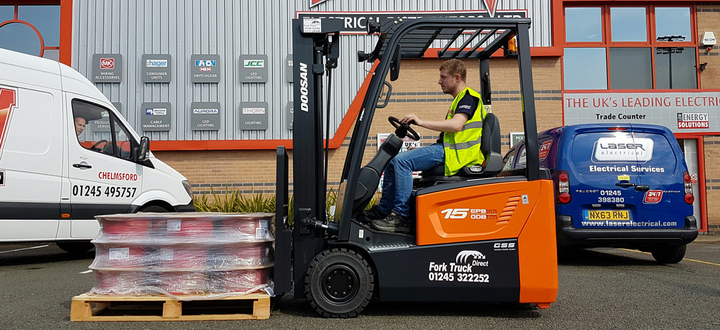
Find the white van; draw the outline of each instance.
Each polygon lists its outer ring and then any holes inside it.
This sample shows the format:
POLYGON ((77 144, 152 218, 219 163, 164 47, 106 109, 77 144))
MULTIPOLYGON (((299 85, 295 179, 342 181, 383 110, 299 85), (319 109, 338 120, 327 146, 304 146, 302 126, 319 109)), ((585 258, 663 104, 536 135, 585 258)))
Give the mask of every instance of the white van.
POLYGON ((61 248, 70 252, 88 251, 93 246, 88 242, 97 236, 100 227, 94 216, 100 214, 129 213, 141 211, 194 211, 190 186, 185 177, 152 155, 148 148, 150 139, 138 136, 108 100, 90 81, 73 69, 55 61, 0 49, 0 242, 29 242, 56 241, 61 248))

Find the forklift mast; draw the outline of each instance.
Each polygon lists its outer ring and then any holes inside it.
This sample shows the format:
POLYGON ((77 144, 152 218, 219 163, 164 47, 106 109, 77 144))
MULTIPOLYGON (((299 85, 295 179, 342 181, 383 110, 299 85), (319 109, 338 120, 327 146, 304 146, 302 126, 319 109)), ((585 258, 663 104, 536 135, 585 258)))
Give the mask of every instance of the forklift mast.
MULTIPOLYGON (((339 32, 342 27, 342 20, 332 19, 294 19, 292 23, 293 37, 294 122, 293 139, 293 210, 288 210, 288 168, 287 154, 283 147, 278 148, 276 231, 276 240, 275 291, 280 294, 291 291, 292 283, 302 284, 307 266, 318 253, 327 247, 325 236, 327 231, 337 231, 334 225, 326 220, 326 204, 327 182, 324 158, 323 140, 324 136, 323 125, 324 112, 323 101, 323 79, 336 67, 339 54, 339 32), (288 212, 293 212, 294 224, 290 226, 288 212)), ((304 297, 302 285, 295 285, 295 296, 299 298, 304 297)))
POLYGON ((401 59, 424 58, 429 48, 438 48, 437 59, 477 59, 480 70, 480 90, 483 103, 489 106, 491 102, 489 59, 498 52, 506 48, 512 38, 516 38, 518 58, 527 162, 526 179, 531 181, 540 179, 534 94, 531 69, 529 35, 530 19, 431 17, 405 20, 389 20, 380 24, 369 24, 369 33, 377 34, 379 39, 372 53, 358 52, 358 59, 376 65, 353 131, 341 178, 346 193, 338 195, 338 208, 334 222, 327 221, 326 205, 327 182, 322 138, 330 138, 329 132, 323 132, 323 79, 337 63, 339 48, 339 32, 342 27, 342 20, 334 19, 308 18, 292 20, 293 46, 294 123, 293 138, 293 209, 288 211, 288 155, 282 146, 278 148, 275 274, 275 291, 279 295, 293 290, 296 298, 304 298, 305 275, 309 265, 315 256, 330 245, 349 241, 353 207, 366 144, 375 112, 389 73, 391 81, 397 79, 401 59), (293 220, 291 225, 288 212, 292 212, 293 220))

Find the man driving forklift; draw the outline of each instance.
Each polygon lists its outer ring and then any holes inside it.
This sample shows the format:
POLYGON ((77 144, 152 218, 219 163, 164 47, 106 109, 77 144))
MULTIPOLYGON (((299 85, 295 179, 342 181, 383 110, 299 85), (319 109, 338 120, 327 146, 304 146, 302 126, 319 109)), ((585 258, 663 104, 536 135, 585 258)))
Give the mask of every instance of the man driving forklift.
POLYGON ((445 176, 454 175, 461 167, 484 163, 483 155, 480 151, 479 137, 482 133, 482 122, 486 115, 480 94, 467 86, 466 79, 467 71, 463 61, 456 59, 451 59, 441 64, 438 83, 445 94, 453 95, 454 99, 444 120, 437 121, 420 119, 414 114, 408 114, 399 121, 404 124, 412 123, 421 127, 440 132, 437 142, 429 146, 400 153, 391 160, 385 169, 380 202, 369 210, 364 211, 365 218, 375 229, 406 234, 411 232, 409 202, 413 186, 412 171, 426 171, 445 162, 445 176))

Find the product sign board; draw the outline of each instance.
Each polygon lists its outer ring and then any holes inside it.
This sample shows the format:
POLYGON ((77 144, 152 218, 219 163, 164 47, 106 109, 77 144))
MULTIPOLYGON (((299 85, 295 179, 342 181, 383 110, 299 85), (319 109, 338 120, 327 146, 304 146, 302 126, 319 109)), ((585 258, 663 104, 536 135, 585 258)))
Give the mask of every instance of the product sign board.
POLYGON ((292 83, 293 81, 293 55, 291 54, 286 55, 285 65, 286 68, 285 73, 287 81, 288 82, 292 83))
MULTIPOLYGON (((377 22, 382 22, 389 19, 414 19, 428 17, 438 17, 461 16, 472 18, 490 18, 491 16, 487 10, 459 10, 457 11, 387 11, 383 12, 377 11, 360 11, 356 12, 340 11, 327 12, 309 11, 304 11, 296 12, 296 18, 304 20, 304 33, 312 33, 313 26, 317 26, 314 30, 319 32, 320 24, 311 25, 316 21, 309 20, 312 18, 320 18, 343 19, 343 28, 340 32, 344 34, 367 34, 367 25, 370 20, 377 22)), ((528 18, 527 9, 515 9, 513 10, 496 10, 494 18, 528 18)))
POLYGON ((167 102, 146 102, 141 104, 140 113, 142 130, 146 132, 159 131, 171 131, 171 104, 167 102))
POLYGON ((220 114, 221 106, 219 102, 191 102, 191 130, 220 130, 221 115, 220 114))
POLYGON ((220 55, 202 55, 196 54, 191 56, 190 64, 191 78, 191 83, 220 83, 220 55))
POLYGON ((285 112, 287 115, 288 120, 287 121, 289 130, 293 130, 294 120, 294 104, 291 100, 286 106, 286 110, 285 112))
POLYGON ((246 103, 241 103, 239 107, 240 115, 239 113, 240 124, 239 126, 241 130, 267 130, 269 117, 267 109, 268 109, 268 102, 248 102, 246 103))
POLYGON ((240 83, 265 83, 268 81, 269 63, 267 55, 241 55, 239 64, 240 68, 240 83))
POLYGON ((524 132, 510 132, 510 147, 512 147, 516 144, 524 140, 524 132))
POLYGON ((167 54, 159 54, 155 55, 151 54, 142 55, 140 66, 142 77, 144 83, 169 83, 172 77, 171 73, 172 66, 171 55, 167 54))
POLYGON ((122 63, 122 54, 94 54, 92 62, 92 79, 94 83, 118 83, 122 82, 122 74, 123 70, 122 63))
POLYGON ((653 124, 665 126, 675 133, 715 133, 720 132, 720 114, 716 111, 720 105, 720 92, 683 92, 629 93, 570 93, 563 93, 564 125, 587 123, 634 123, 653 124))
POLYGON ((109 113, 108 111, 101 111, 102 117, 99 119, 91 120, 88 124, 90 133, 91 132, 111 132, 110 124, 109 113))

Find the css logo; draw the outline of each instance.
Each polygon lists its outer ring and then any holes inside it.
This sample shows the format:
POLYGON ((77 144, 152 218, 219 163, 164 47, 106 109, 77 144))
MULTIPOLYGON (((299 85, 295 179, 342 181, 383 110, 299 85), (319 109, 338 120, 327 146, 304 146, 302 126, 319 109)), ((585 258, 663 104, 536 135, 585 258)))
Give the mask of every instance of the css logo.
POLYGON ((264 60, 244 60, 244 67, 247 68, 260 68, 264 67, 264 60))
POLYGON ((113 58, 101 58, 100 61, 100 69, 114 69, 114 63, 115 59, 113 58))

